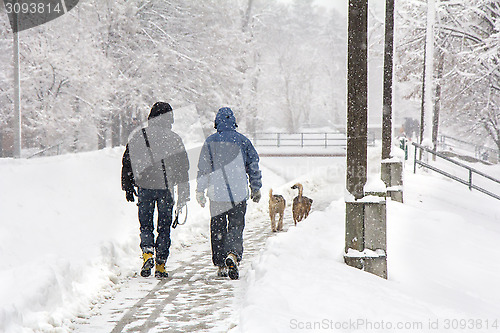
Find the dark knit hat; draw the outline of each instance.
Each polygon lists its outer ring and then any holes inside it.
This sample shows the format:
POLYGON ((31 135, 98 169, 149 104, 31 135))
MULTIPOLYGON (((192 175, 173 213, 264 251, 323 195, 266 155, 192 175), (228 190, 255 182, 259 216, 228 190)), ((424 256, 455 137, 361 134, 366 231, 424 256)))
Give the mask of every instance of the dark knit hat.
POLYGON ((156 102, 153 106, 148 117, 148 120, 158 116, 172 111, 172 106, 171 108, 170 104, 163 102, 156 102))

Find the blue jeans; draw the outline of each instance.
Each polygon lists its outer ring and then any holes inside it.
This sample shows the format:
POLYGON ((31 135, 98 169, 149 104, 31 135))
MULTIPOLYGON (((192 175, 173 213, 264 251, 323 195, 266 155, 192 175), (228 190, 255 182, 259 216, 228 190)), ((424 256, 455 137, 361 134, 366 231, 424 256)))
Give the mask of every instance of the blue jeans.
POLYGON ((173 199, 169 190, 147 189, 139 188, 138 193, 138 214, 140 225, 140 235, 141 241, 140 246, 143 252, 153 253, 156 249, 156 259, 166 261, 168 257, 171 243, 170 234, 170 228, 172 223, 173 199), (158 211, 157 232, 158 234, 155 242, 154 231, 154 223, 153 218, 156 205, 158 211))
MULTIPOLYGON (((236 203, 234 207, 223 213, 219 213, 221 204, 213 201, 210 202, 211 218, 211 236, 212 258, 213 264, 220 267, 225 265, 225 260, 228 254, 232 253, 236 255, 238 262, 241 261, 243 253, 243 233, 245 225, 245 217, 247 204, 246 201, 236 203)), ((227 205, 227 202, 221 205, 227 205)))

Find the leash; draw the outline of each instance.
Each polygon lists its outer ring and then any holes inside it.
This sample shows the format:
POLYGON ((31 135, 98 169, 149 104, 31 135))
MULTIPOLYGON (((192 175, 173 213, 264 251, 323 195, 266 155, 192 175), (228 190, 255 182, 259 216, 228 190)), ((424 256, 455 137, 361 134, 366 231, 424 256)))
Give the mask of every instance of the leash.
POLYGON ((172 224, 172 228, 174 229, 179 225, 183 225, 186 223, 188 214, 188 210, 187 205, 184 206, 175 211, 175 218, 172 224), (185 214, 184 221, 181 223, 179 223, 179 216, 182 211, 182 210, 185 206, 186 210, 186 212, 185 214))

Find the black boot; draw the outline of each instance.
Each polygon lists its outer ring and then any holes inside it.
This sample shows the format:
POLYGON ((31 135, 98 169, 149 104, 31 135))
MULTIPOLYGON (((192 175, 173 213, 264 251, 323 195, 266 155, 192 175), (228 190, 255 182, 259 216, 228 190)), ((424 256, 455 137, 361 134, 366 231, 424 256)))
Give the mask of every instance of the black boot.
POLYGON ((229 253, 225 261, 226 265, 228 269, 228 274, 231 280, 236 280, 239 278, 238 263, 236 255, 235 256, 233 253, 229 253))

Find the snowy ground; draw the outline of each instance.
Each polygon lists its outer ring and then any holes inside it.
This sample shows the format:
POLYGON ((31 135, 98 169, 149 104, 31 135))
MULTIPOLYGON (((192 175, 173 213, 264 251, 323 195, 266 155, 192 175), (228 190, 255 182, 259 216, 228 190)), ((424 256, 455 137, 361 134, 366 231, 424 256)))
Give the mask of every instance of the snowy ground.
MULTIPOLYGON (((172 255, 169 270, 175 272, 170 283, 180 285, 185 264, 204 265, 194 281, 185 284, 195 292, 198 282, 213 283, 214 292, 229 289, 227 309, 211 314, 223 322, 201 330, 220 332, 223 328, 232 332, 357 331, 398 331, 401 327, 414 332, 477 331, 500 331, 500 290, 497 286, 500 276, 498 239, 500 235, 500 206, 498 201, 434 174, 420 171, 414 176, 410 162, 405 171, 405 204, 388 201, 388 261, 389 277, 387 281, 343 265, 344 231, 344 158, 270 158, 262 159, 265 188, 262 203, 249 205, 247 229, 249 249, 241 280, 234 282, 217 280, 204 253, 208 253, 208 212, 191 201, 188 223, 173 232, 172 255), (290 187, 297 179, 304 184, 306 194, 314 199, 314 212, 296 228, 287 223, 287 231, 272 236, 266 222, 266 195, 269 187, 284 195, 290 203, 294 193, 290 187)), ((0 159, 0 261, 0 332, 34 332, 99 331, 93 319, 106 313, 106 304, 120 301, 125 307, 116 316, 118 321, 126 312, 128 304, 135 304, 157 281, 143 281, 134 275, 141 263, 138 239, 137 206, 126 202, 120 188, 120 168, 122 148, 97 152, 29 160, 0 159)), ((369 173, 376 176, 379 163, 372 157, 369 167, 369 173)), ((494 175, 500 174, 498 166, 480 168, 494 175)), ((373 148, 371 155, 378 156, 377 148, 373 148)))
MULTIPOLYGON (((375 331, 456 332, 495 331, 500 329, 500 290, 497 284, 500 274, 498 238, 500 234, 500 206, 498 201, 476 192, 470 192, 466 186, 451 182, 431 173, 426 174, 420 171, 415 175, 407 167, 405 175, 405 204, 388 201, 388 259, 389 281, 384 280, 345 266, 343 262, 344 232, 344 200, 340 194, 324 211, 315 211, 304 224, 268 241, 266 248, 248 278, 248 288, 242 305, 240 332, 274 332, 335 330, 348 332, 375 331)), ((492 167, 491 171, 499 171, 498 167, 492 167)))

